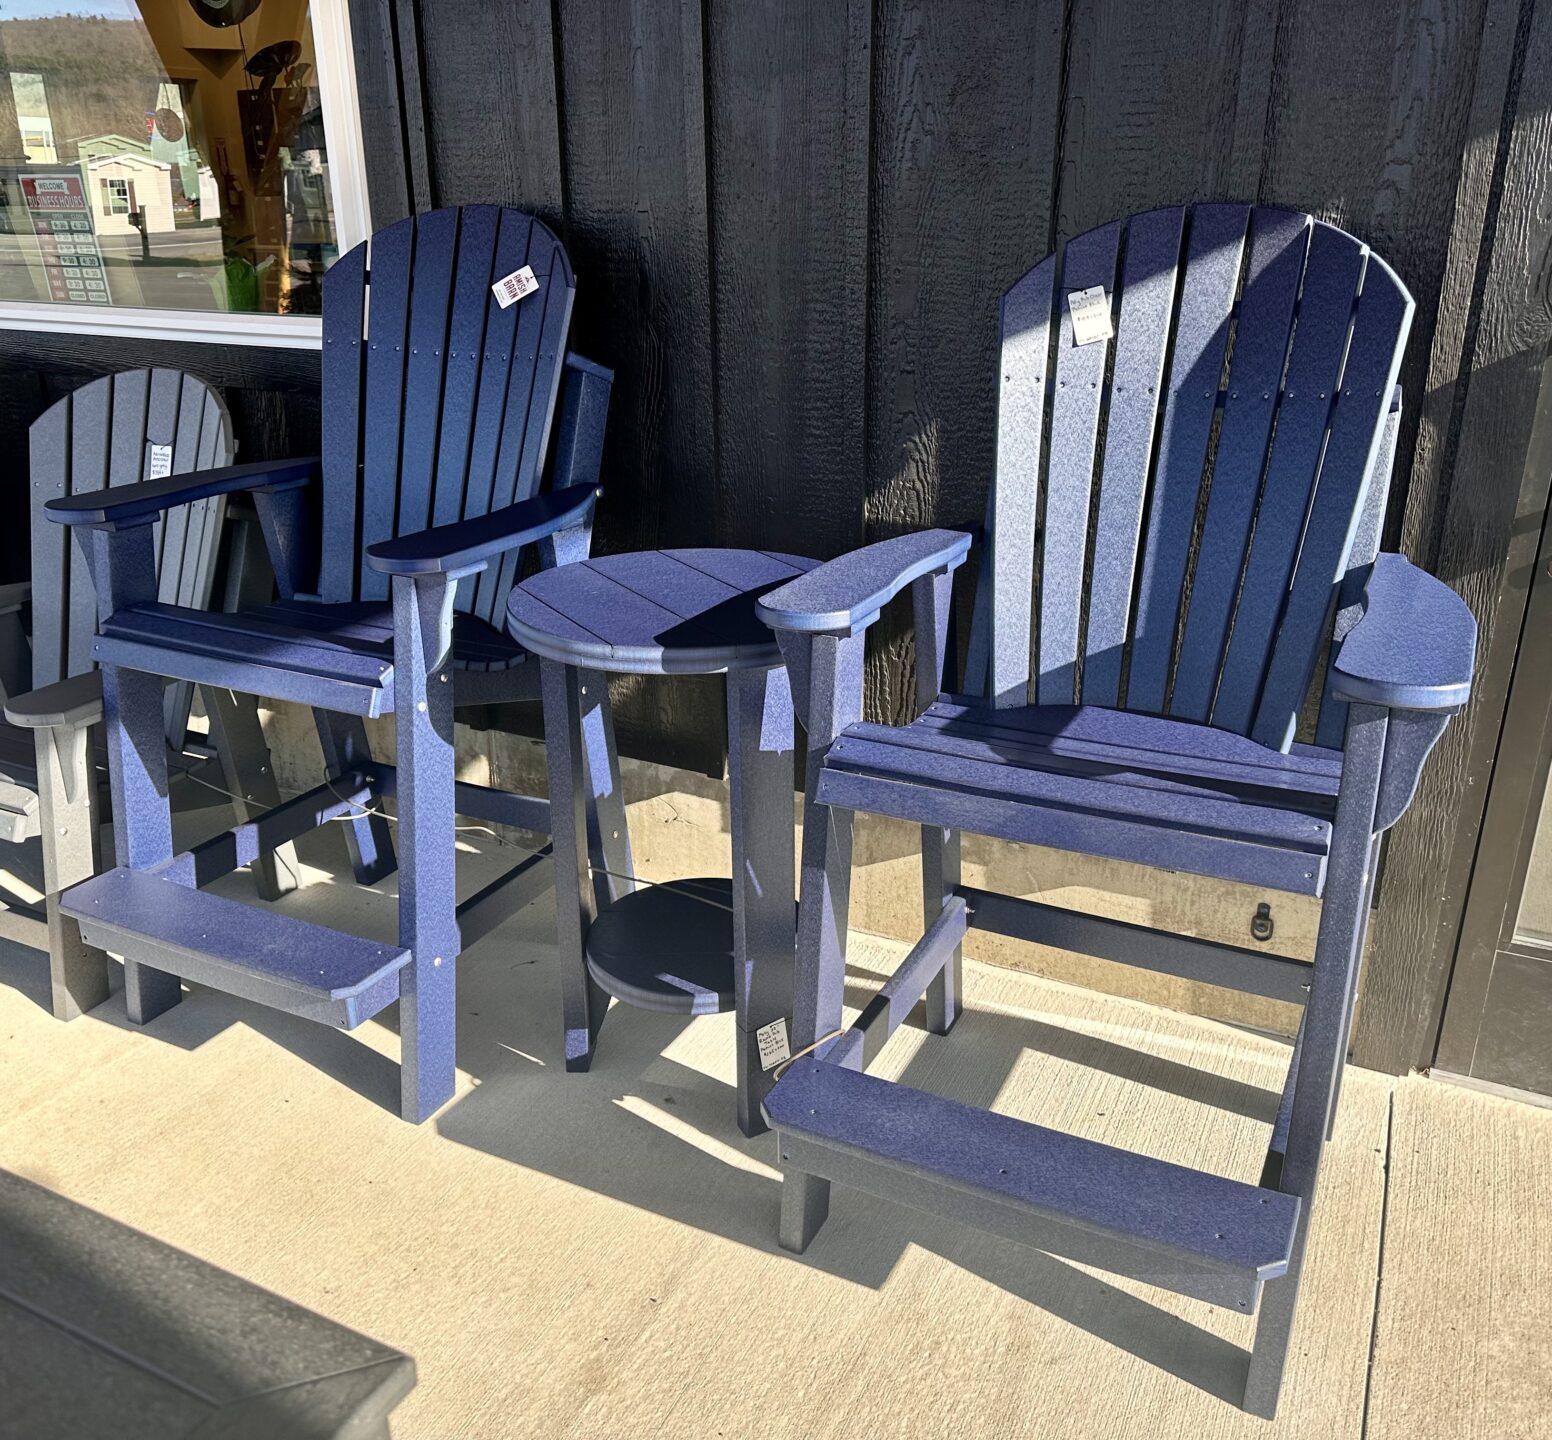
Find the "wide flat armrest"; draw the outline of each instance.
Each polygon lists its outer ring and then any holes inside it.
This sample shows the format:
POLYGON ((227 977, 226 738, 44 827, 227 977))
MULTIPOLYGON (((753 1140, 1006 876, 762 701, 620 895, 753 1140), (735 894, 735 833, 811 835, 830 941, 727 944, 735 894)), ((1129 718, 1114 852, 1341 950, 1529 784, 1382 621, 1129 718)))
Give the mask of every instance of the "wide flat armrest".
POLYGON ((17 610, 31 598, 31 584, 30 580, 0 584, 0 614, 10 613, 17 610))
POLYGON ((48 501, 45 508, 51 520, 68 525, 124 525, 147 520, 172 507, 239 491, 292 489, 305 485, 320 471, 318 456, 299 459, 261 461, 175 475, 99 491, 65 496, 48 501))
POLYGON ((1331 688, 1337 699, 1409 710, 1456 709, 1467 701, 1471 689, 1477 626, 1468 605, 1448 586, 1395 553, 1377 555, 1365 588, 1363 617, 1343 640, 1333 668, 1331 688))
POLYGON ((77 726, 99 722, 103 717, 101 671, 92 670, 40 687, 6 702, 4 716, 14 725, 27 729, 59 726, 77 726))
POLYGON ((432 574, 466 569, 507 551, 577 525, 588 517, 601 490, 596 484, 582 484, 532 498, 476 518, 437 527, 372 545, 366 552, 368 564, 382 573, 407 575, 432 574))
POLYGON ((820 566, 764 595, 756 608, 761 619, 773 629, 805 633, 852 633, 873 623, 884 605, 917 578, 958 567, 968 555, 972 537, 968 533, 949 530, 931 530, 878 542, 850 552, 820 566))

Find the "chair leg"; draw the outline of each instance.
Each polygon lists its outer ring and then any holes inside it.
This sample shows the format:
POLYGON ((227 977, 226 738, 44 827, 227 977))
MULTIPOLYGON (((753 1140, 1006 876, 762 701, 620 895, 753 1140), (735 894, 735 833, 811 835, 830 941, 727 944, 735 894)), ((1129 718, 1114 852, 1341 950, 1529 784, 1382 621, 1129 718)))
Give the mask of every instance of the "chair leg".
POLYGON ((783 1169, 779 1242, 782 1248, 794 1253, 801 1253, 806 1250, 827 1217, 831 1182, 818 1176, 790 1169, 783 1169))
POLYGON ((790 687, 786 669, 735 669, 727 675, 729 792, 731 812, 738 1122, 744 1136, 760 1135, 768 1128, 761 1107, 774 1082, 759 1058, 759 1033, 768 1026, 789 1020, 793 1010, 794 911, 796 906, 792 823, 795 729, 790 687))
POLYGON ((589 857, 594 871, 592 879, 596 907, 601 910, 635 888, 634 874, 607 678, 602 672, 584 671, 579 676, 581 749, 586 787, 586 812, 589 857))
POLYGON ((427 582, 394 577, 398 825, 402 859, 399 893, 400 943, 411 951, 412 958, 400 976, 401 1114, 412 1123, 422 1123, 453 1096, 456 1079, 456 962, 461 942, 456 919, 454 715, 450 636, 452 585, 444 575, 427 582))
MULTIPOLYGON (((929 928, 938 918, 946 901, 960 882, 960 837, 957 831, 924 826, 922 830, 922 855, 924 926, 929 928)), ((927 1030, 942 1035, 949 1033, 960 1015, 962 990, 962 946, 956 945, 951 957, 930 983, 926 993, 927 1030)))
MULTIPOLYGON (((201 692, 226 787, 230 795, 243 797, 232 802, 239 824, 281 804, 280 793, 273 774, 270 753, 262 731, 254 698, 218 687, 203 686, 201 692)), ((293 843, 287 842, 274 851, 262 852, 252 866, 257 891, 264 900, 274 901, 298 888, 300 871, 293 843)))
POLYGON ((540 660, 542 703, 551 813, 557 940, 561 977, 565 1067, 574 1073, 589 1069, 595 1042, 608 1007, 608 997, 586 970, 585 935, 595 915, 595 892, 588 874, 583 839, 587 832, 584 766, 577 752, 582 728, 581 678, 577 671, 553 661, 540 660))
POLYGON ((1361 908, 1357 946, 1357 959, 1350 969, 1344 1000, 1343 1015, 1340 1026, 1342 1063, 1337 1070, 1326 1128, 1326 1140, 1333 1138, 1338 1116, 1340 1091, 1346 1071, 1346 1056, 1351 1043, 1351 1032, 1363 956, 1372 910, 1373 896, 1377 878, 1381 837, 1374 837, 1367 860, 1368 881, 1361 908))
POLYGON ((90 726, 54 727, 35 731, 40 820, 50 961, 51 1003, 54 1017, 68 1021, 104 1002, 110 991, 107 953, 82 941, 77 920, 60 912, 60 893, 99 872, 100 864, 98 791, 92 763, 90 726))
POLYGON ((1373 826, 1389 713, 1375 706, 1355 705, 1350 708, 1344 755, 1344 770, 1328 863, 1329 881, 1321 915, 1283 1162, 1277 1188, 1302 1199, 1299 1222, 1287 1273, 1266 1285, 1246 1375, 1244 1409, 1269 1420, 1275 1416, 1291 1337, 1320 1162, 1341 1072, 1372 881, 1371 869, 1376 853, 1373 826))
MULTIPOLYGON (((391 875, 398 866, 387 821, 375 813, 341 822, 353 870, 359 885, 370 886, 391 875)), ((371 757, 364 724, 359 718, 315 708, 314 715, 328 775, 334 777, 346 773, 356 764, 369 761, 371 757)), ((401 789, 400 807, 406 803, 401 789)))
MULTIPOLYGON (((172 858, 173 852, 161 677, 106 664, 103 668, 103 693, 110 766, 116 858, 119 865, 147 870, 172 858)), ((127 1017, 134 1024, 146 1024, 181 1000, 179 977, 138 962, 125 960, 125 997, 127 1017)))

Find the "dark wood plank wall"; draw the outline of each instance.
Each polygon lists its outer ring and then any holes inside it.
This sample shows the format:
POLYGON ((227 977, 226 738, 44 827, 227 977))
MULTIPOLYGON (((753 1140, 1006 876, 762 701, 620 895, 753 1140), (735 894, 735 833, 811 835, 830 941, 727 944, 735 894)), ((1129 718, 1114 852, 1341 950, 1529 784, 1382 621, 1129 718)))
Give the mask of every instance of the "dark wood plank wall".
MULTIPOLYGON (((1466 723, 1453 728, 1391 850, 1357 1055, 1390 1070, 1428 1060, 1524 601, 1523 548, 1541 483, 1526 470, 1549 330, 1546 178, 1552 158, 1552 0, 1207 0, 1163 6, 1112 0, 469 0, 350 0, 376 222, 433 205, 488 199, 533 208, 564 233, 580 276, 573 344, 617 371, 599 536, 604 549, 724 541, 826 555, 922 524, 977 525, 991 475, 996 297, 1057 240, 1121 213, 1196 198, 1244 198, 1307 208, 1369 240, 1395 267, 1419 300, 1404 376, 1408 403, 1389 537, 1463 589, 1483 622, 1484 686, 1466 723)), ((316 362, 186 345, 173 358, 228 387, 247 454, 314 443, 316 362)), ((0 430, 13 439, 33 409, 85 374, 169 355, 169 348, 0 335, 0 430)), ((658 759, 715 769, 721 725, 716 686, 641 682, 622 698, 624 748, 658 759)), ((909 704, 911 656, 904 625, 883 626, 869 661, 874 713, 898 717, 909 704)))

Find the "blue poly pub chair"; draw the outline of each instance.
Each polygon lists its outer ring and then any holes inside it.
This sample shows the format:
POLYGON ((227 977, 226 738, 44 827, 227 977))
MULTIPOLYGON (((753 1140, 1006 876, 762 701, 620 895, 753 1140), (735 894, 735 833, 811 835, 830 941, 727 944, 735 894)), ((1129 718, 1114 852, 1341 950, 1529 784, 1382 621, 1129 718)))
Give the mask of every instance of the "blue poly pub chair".
MULTIPOLYGON (((538 698, 537 667, 497 623, 526 546, 539 542, 541 564, 565 563, 587 555, 611 374, 565 351, 575 281, 563 246, 541 222, 514 210, 483 206, 440 210, 394 224, 340 258, 324 278, 322 458, 252 463, 49 501, 49 517, 74 527, 91 568, 99 604, 99 636, 118 867, 69 891, 60 902, 88 942, 124 956, 129 1019, 145 1023, 179 1000, 179 976, 347 1029, 400 1001, 403 1116, 420 1122, 452 1096, 455 1076, 455 974, 458 951, 550 887, 549 854, 527 858, 459 906, 455 904, 455 814, 548 832, 549 802, 454 782, 454 705, 538 698), (161 720, 162 676, 312 706, 330 775, 325 784, 189 852, 173 855, 161 720), (342 821, 357 880, 369 885, 400 868, 398 945, 385 945, 222 898, 198 887, 329 820, 342 821), (157 602, 152 525, 169 507, 236 491, 253 492, 280 590, 280 601, 248 613, 214 614, 157 602), (363 717, 396 716, 397 766, 376 763, 368 751, 363 717), (378 800, 397 797, 398 860, 378 800), (552 449, 553 487, 538 494, 546 455, 552 449)), ((630 870, 606 689, 598 683, 585 716, 598 872, 630 870)))
POLYGON ((1204 204, 1150 212, 1079 235, 1020 279, 1002 300, 996 463, 964 694, 941 694, 951 575, 971 539, 945 530, 884 541, 824 565, 764 596, 760 614, 778 631, 810 742, 793 1046, 801 1053, 765 1100, 784 1171, 781 1243, 802 1251, 824 1220, 833 1181, 963 1220, 1014 1240, 1259 1316, 1245 1379, 1245 1408, 1271 1416, 1280 1389, 1322 1148, 1335 1115, 1381 836, 1406 811, 1428 752, 1470 692, 1476 627, 1461 599, 1399 556, 1377 553, 1399 414, 1397 379, 1414 303, 1389 268, 1356 239, 1300 213, 1204 204), (1237 1182, 993 1114, 866 1075, 865 1065, 925 991, 928 1028, 944 1034, 960 1010, 960 943, 970 926, 1306 1005, 1259 1185, 1237 1182), (961 885, 958 836, 968 831, 1322 898, 1314 963, 1159 932, 961 885), (893 816, 922 826, 926 934, 849 1029, 842 1011, 853 812, 893 816), (861 722, 862 637, 885 603, 909 585, 914 597, 919 719, 900 727, 861 722), (1317 714, 1312 745, 1296 742, 1303 716, 1317 714))

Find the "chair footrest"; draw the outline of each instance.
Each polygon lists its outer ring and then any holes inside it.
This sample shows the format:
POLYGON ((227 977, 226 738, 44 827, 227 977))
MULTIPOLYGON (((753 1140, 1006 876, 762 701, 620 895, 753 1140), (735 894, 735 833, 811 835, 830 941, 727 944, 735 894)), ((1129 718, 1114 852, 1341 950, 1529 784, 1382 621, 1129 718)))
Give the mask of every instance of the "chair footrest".
POLYGON ((808 1056, 795 1062, 765 1099, 784 1165, 925 1210, 947 1215, 1030 1246, 1243 1310, 1254 1310, 1262 1283, 1287 1272, 1300 1208, 1299 1198, 1183 1167, 945 1099, 808 1056))
POLYGON ((349 1029, 367 1019, 399 997, 399 974, 411 952, 182 885, 155 873, 117 868, 75 886, 61 897, 61 911, 78 919, 84 941, 130 960, 293 1014, 349 1029))

